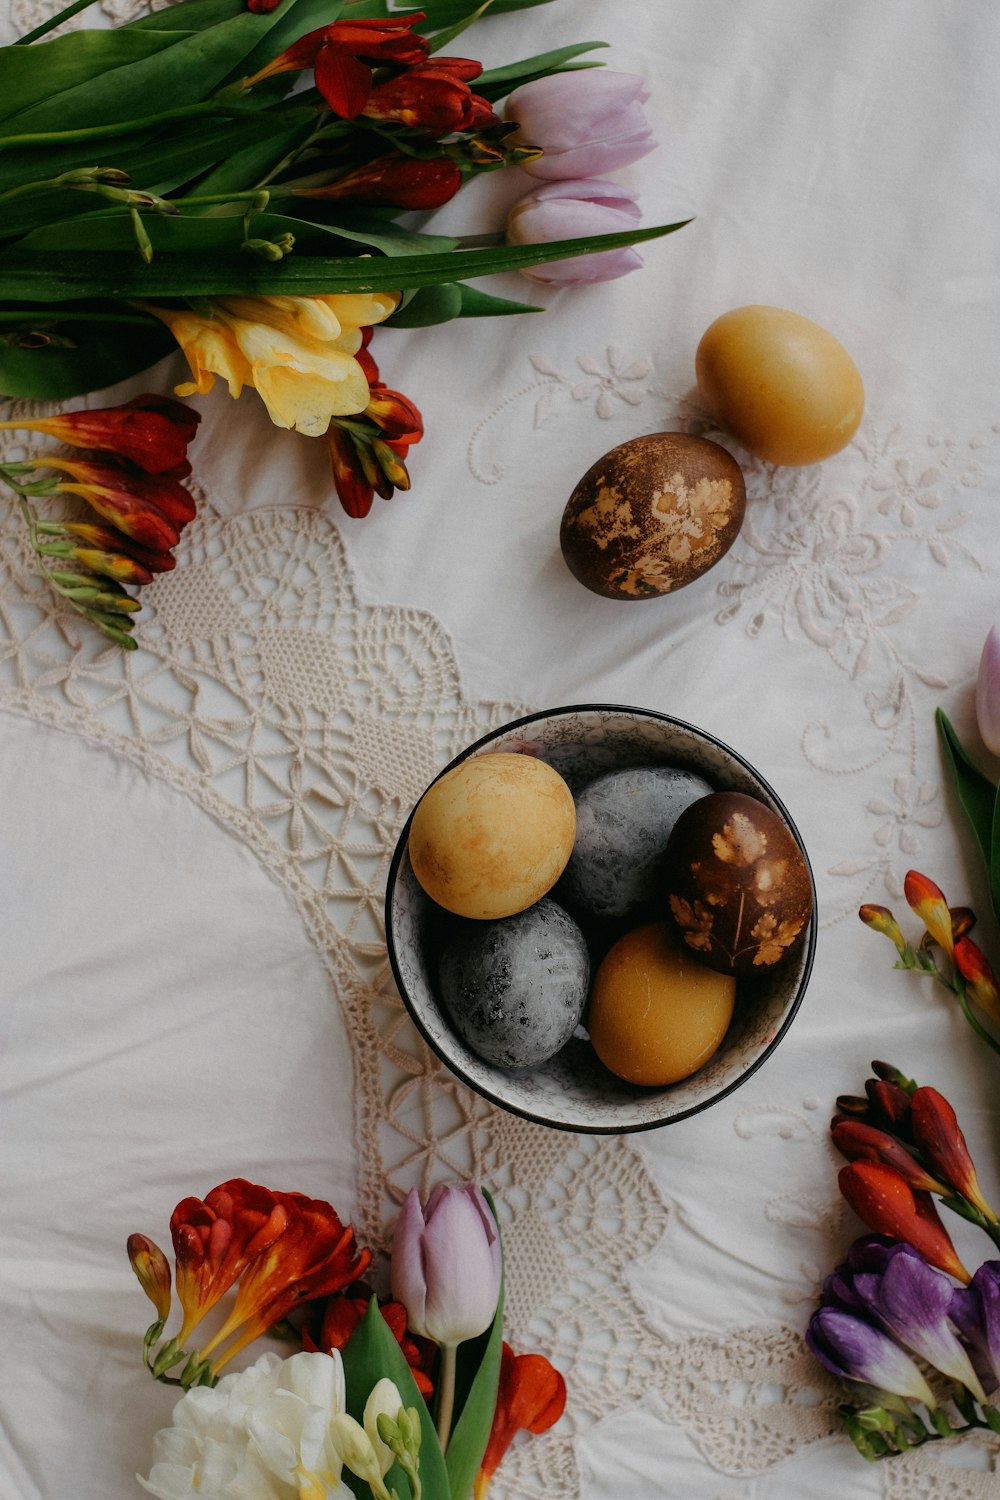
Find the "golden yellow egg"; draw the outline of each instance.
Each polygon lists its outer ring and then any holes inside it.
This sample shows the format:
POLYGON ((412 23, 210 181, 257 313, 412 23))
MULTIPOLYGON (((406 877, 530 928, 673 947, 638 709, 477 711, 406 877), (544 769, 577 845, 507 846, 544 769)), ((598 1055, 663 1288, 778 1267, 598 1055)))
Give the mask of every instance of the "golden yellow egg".
POLYGON ((489 920, 510 916, 540 900, 557 880, 572 853, 576 822, 575 802, 566 781, 547 763, 526 755, 498 752, 472 757, 441 776, 427 791, 414 812, 407 848, 415 877, 428 895, 447 910, 464 917, 489 920))
POLYGON ((720 1045, 732 1018, 736 989, 735 978, 707 968, 685 950, 662 923, 652 923, 630 931, 611 948, 600 965, 593 984, 587 1024, 591 1042, 604 1065, 621 1078, 639 1085, 662 1086, 684 1079, 706 1063, 720 1045))
POLYGON ((860 424, 864 406, 864 390, 859 371, 845 348, 823 327, 800 314, 776 307, 753 305, 730 310, 712 323, 703 336, 696 352, 696 379, 702 398, 722 429, 763 460, 780 465, 808 465, 838 452, 848 443, 860 424))

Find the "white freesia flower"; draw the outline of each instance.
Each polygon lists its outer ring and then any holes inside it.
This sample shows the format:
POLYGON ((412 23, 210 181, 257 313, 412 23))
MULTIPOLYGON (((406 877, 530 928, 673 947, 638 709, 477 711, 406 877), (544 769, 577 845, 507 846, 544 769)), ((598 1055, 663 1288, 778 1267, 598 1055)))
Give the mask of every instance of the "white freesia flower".
POLYGON ((344 1375, 339 1353, 300 1352, 285 1360, 272 1353, 262 1355, 250 1369, 223 1377, 215 1388, 196 1387, 183 1396, 174 1409, 172 1426, 161 1430, 154 1439, 153 1464, 148 1479, 137 1476, 145 1489, 160 1500, 354 1500, 341 1475, 343 1465, 330 1437, 331 1419, 345 1409, 344 1375))

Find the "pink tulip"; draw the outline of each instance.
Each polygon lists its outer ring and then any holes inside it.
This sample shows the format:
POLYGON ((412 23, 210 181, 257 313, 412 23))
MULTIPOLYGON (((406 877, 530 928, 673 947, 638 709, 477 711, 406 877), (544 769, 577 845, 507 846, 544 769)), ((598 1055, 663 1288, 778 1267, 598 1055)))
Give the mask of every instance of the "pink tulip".
POLYGON ((981 737, 988 750, 995 755, 1000 755, 1000 633, 994 625, 987 636, 981 656, 976 687, 976 713, 981 737))
MULTIPOLYGON (((640 223, 640 211, 634 195, 615 183, 586 179, 545 183, 518 201, 507 216, 506 237, 510 244, 532 244, 628 230, 640 223)), ((543 264, 525 269, 521 273, 534 281, 556 285, 585 284, 618 278, 638 268, 644 263, 638 253, 630 246, 543 264)))
POLYGON ((496 1222, 480 1189, 474 1185, 450 1184, 435 1188, 423 1209, 416 1188, 409 1192, 396 1225, 391 1260, 392 1295, 406 1307, 410 1330, 449 1348, 484 1332, 493 1320, 499 1298, 501 1270, 500 1238, 496 1222))
POLYGON ((649 93, 638 75, 589 69, 550 75, 520 87, 508 99, 504 113, 507 120, 519 123, 518 143, 542 149, 543 156, 522 165, 533 176, 550 180, 589 176, 618 169, 646 155, 656 144, 642 106, 649 93))

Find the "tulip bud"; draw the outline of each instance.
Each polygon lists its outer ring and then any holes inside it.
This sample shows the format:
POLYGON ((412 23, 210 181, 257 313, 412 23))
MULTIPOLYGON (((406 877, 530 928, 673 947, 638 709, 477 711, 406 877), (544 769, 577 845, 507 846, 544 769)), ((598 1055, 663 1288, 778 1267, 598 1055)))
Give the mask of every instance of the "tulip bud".
POLYGON ((642 106, 649 94, 642 78, 637 75, 604 70, 583 75, 571 71, 542 78, 521 86, 510 95, 504 110, 505 118, 520 126, 513 143, 541 149, 541 156, 523 165, 535 177, 560 180, 590 176, 627 166, 653 150, 656 144, 642 106))
POLYGON ((392 1250, 391 1269, 393 1296, 406 1307, 411 1331, 449 1347, 478 1336, 489 1327, 497 1308, 502 1274, 498 1226, 480 1189, 472 1185, 452 1184, 437 1186, 423 1209, 416 1189, 409 1191, 397 1223, 392 1250))
POLYGON ((989 631, 981 654, 976 685, 975 702, 979 730, 985 747, 995 755, 1000 755, 1000 633, 995 625, 989 631))

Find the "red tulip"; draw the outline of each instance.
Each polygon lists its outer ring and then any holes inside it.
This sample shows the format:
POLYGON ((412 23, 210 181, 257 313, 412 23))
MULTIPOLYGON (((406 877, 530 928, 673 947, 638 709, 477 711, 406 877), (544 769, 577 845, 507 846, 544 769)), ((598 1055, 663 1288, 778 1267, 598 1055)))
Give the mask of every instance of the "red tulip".
POLYGON ((498 1393, 491 1431, 474 1488, 474 1500, 483 1500, 492 1477, 517 1432, 524 1429, 537 1435, 552 1426, 563 1413, 566 1400, 566 1381, 544 1356, 537 1354, 515 1355, 509 1345, 503 1342, 498 1393))
POLYGON ((928 1262, 967 1284, 972 1278, 961 1262, 928 1193, 914 1192, 898 1172, 880 1163, 856 1160, 840 1170, 838 1181, 843 1196, 862 1220, 874 1231, 906 1242, 921 1253, 928 1262))

